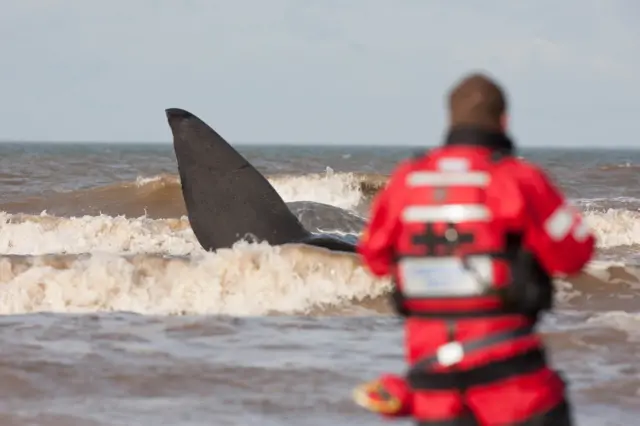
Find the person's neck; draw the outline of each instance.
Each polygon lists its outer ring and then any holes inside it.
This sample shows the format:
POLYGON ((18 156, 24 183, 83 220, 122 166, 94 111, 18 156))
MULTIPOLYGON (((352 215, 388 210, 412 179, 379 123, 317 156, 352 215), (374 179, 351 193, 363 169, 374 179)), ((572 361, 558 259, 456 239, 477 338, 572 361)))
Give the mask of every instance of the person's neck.
POLYGON ((495 151, 499 151, 512 154, 515 149, 515 145, 509 136, 504 132, 500 130, 495 130, 483 128, 479 126, 467 125, 463 126, 455 126, 448 129, 445 139, 444 145, 448 146, 459 145, 466 145, 481 146, 495 151))

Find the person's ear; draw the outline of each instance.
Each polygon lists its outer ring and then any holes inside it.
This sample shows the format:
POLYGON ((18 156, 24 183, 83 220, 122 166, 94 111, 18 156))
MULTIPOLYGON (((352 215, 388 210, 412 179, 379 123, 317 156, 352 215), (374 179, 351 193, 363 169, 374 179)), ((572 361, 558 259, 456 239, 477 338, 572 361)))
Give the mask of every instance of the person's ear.
POLYGON ((509 118, 507 114, 505 113, 503 113, 500 118, 500 125, 503 132, 507 132, 509 124, 509 118))

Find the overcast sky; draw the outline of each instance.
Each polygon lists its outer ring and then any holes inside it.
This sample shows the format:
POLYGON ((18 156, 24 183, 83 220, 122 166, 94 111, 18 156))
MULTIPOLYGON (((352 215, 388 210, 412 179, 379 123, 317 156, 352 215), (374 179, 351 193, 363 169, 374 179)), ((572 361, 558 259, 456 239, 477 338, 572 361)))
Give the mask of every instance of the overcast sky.
POLYGON ((5 0, 0 13, 0 139, 56 141, 171 141, 163 110, 168 107, 184 107, 204 119, 231 141, 242 142, 435 144, 444 130, 444 92, 466 71, 485 68, 507 86, 512 106, 512 133, 522 145, 634 146, 640 133, 640 3, 636 0, 187 0, 5 0))

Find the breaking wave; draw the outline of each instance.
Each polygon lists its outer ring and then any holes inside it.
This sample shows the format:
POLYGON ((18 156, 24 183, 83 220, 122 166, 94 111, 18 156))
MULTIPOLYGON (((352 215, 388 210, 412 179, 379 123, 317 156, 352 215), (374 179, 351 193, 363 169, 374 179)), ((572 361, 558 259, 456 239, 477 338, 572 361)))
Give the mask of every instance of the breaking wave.
MULTIPOLYGON (((1 205, 0 222, 0 315, 44 311, 67 312, 126 311, 149 315, 214 314, 250 315, 301 314, 314 315, 330 314, 347 315, 363 313, 388 314, 390 310, 384 296, 390 285, 388 280, 374 279, 360 264, 356 256, 295 244, 277 247, 240 242, 231 248, 208 253, 201 249, 186 219, 178 179, 170 175, 161 175, 132 182, 67 193, 53 193, 1 205)), ((328 170, 323 174, 293 175, 272 175, 267 177, 286 201, 316 201, 363 214, 372 196, 386 184, 386 175, 337 173, 328 170)), ((637 266, 613 262, 595 261, 579 277, 557 282, 559 302, 588 304, 590 295, 607 293, 616 287, 616 297, 633 296, 640 287, 640 275, 637 266)), ((628 249, 640 244, 640 213, 623 209, 585 210, 586 219, 597 234, 601 251, 628 249)))

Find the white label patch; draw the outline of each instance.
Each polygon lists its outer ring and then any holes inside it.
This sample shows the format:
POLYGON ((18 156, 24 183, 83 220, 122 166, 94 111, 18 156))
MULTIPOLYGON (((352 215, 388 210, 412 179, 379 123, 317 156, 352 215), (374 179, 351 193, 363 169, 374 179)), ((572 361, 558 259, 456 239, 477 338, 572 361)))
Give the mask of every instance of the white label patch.
POLYGON ((402 276, 403 291, 407 297, 449 297, 472 296, 482 294, 488 285, 477 280, 477 275, 465 268, 460 260, 456 258, 417 258, 415 259, 404 259, 400 265, 402 276))

